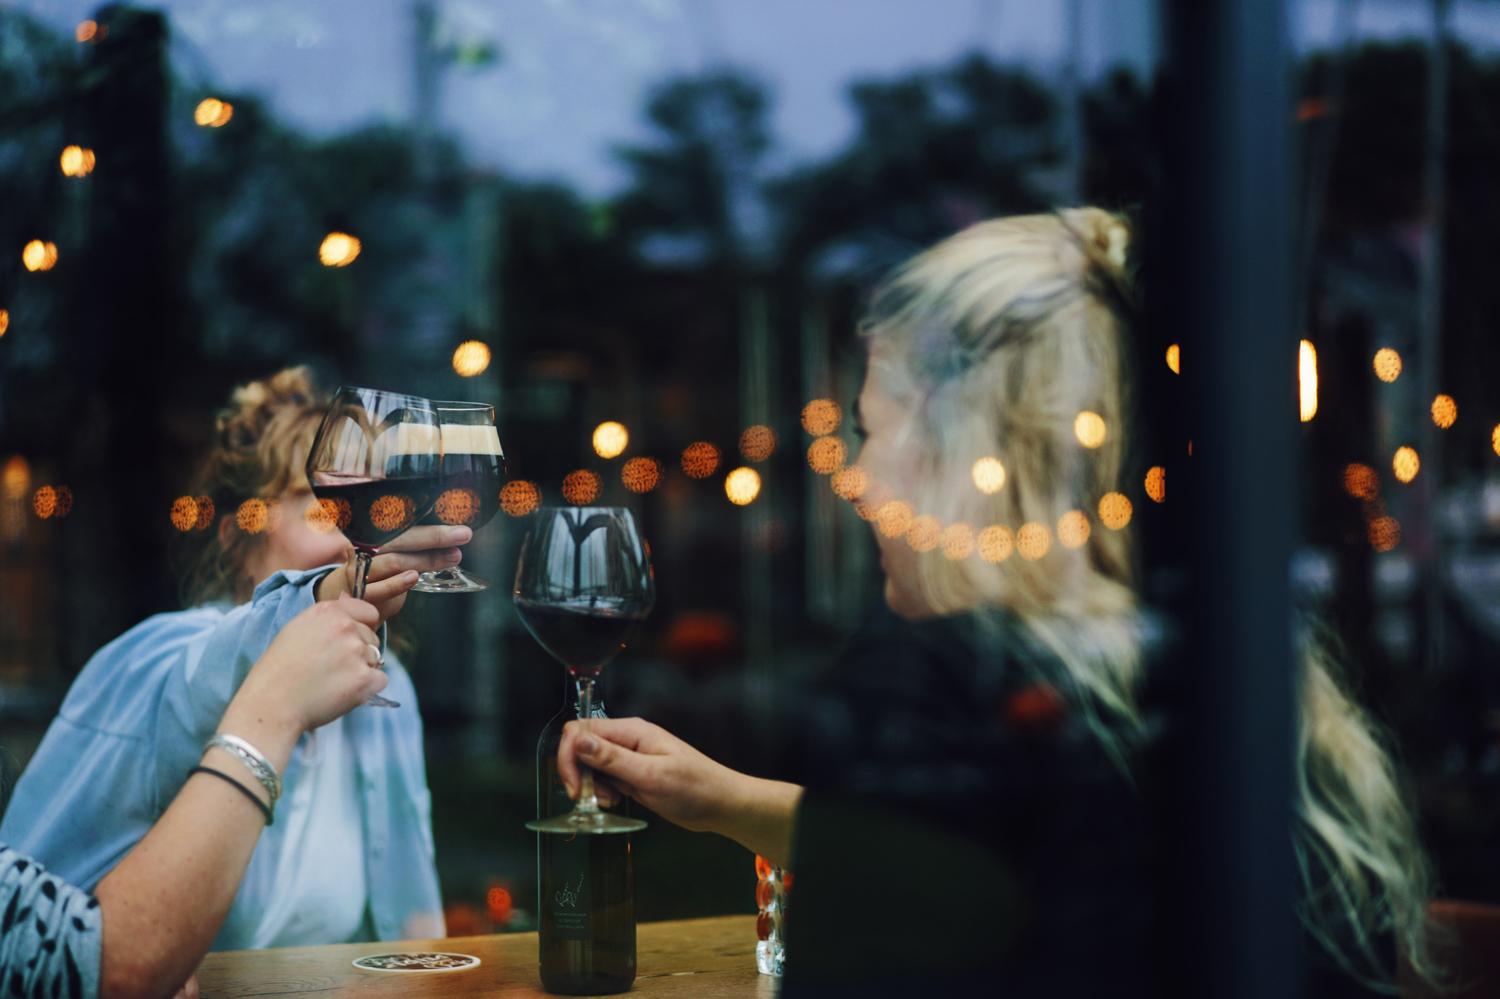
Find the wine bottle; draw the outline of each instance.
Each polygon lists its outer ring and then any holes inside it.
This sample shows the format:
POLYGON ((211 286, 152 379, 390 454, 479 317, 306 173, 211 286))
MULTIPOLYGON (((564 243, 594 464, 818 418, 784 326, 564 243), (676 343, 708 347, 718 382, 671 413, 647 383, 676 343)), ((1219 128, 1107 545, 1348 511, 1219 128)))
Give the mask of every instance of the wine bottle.
MULTIPOLYGON (((547 992, 574 995, 599 995, 627 991, 636 975, 636 924, 634 906, 634 880, 631 835, 625 834, 568 836, 539 834, 537 839, 540 978, 547 992)), ((539 818, 566 814, 573 807, 557 771, 557 752, 565 723, 579 717, 574 685, 569 682, 563 707, 548 723, 539 739, 537 753, 537 797, 539 818)), ((596 680, 592 713, 593 718, 605 717, 599 684, 596 680)), ((625 802, 611 810, 624 813, 625 802)))

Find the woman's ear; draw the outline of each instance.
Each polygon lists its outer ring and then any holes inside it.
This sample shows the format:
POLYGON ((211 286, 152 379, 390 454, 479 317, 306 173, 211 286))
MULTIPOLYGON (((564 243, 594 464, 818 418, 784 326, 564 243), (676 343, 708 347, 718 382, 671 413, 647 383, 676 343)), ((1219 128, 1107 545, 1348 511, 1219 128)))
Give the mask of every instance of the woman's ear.
POLYGON ((237 528, 234 515, 225 514, 219 518, 217 530, 218 542, 221 548, 227 550, 233 541, 233 533, 237 528))

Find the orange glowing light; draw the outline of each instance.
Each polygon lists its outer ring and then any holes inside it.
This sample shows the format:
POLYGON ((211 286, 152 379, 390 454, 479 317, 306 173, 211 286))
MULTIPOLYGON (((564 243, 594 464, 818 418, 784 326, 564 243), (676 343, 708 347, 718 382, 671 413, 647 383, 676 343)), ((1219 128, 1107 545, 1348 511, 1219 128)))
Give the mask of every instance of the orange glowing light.
POLYGON ((22 259, 23 265, 29 272, 48 271, 54 267, 58 259, 58 250, 55 243, 38 239, 34 239, 25 244, 22 251, 22 259))
POLYGON ((1003 488, 1006 478, 1006 472, 1004 466, 998 458, 991 456, 987 456, 976 459, 971 468, 971 476, 976 488, 986 495, 992 495, 998 492, 1003 488))
POLYGON ((640 494, 650 493, 659 483, 661 472, 660 463, 653 458, 635 457, 626 461, 621 468, 621 482, 629 492, 640 494))
POLYGON ((953 561, 959 561, 968 557, 973 553, 975 546, 975 539, 973 530, 967 523, 959 522, 949 526, 943 531, 941 541, 944 556, 953 561))
POLYGON ((341 497, 335 499, 318 499, 308 506, 304 513, 304 519, 308 527, 316 533, 327 534, 347 526, 352 516, 352 511, 347 500, 341 497))
POLYGON ((195 529, 198 518, 198 507, 196 499, 190 496, 180 496, 173 501, 169 513, 169 518, 172 525, 178 532, 187 532, 195 529))
POLYGON ((921 515, 913 519, 905 534, 906 541, 913 550, 923 553, 933 550, 941 541, 941 526, 937 519, 930 515, 921 515))
POLYGON ((628 429, 622 424, 615 421, 606 421, 599 424, 595 429, 592 436, 592 444, 596 454, 605 459, 612 459, 624 452, 629 440, 628 429))
POLYGON ((73 494, 71 489, 65 485, 54 486, 55 506, 52 519, 62 519, 70 513, 73 505, 73 494))
POLYGON ((210 497, 206 495, 201 495, 194 498, 197 513, 192 530, 199 531, 207 530, 213 523, 216 511, 215 505, 210 497))
POLYGON ((831 436, 823 436, 812 442, 807 453, 807 461, 812 470, 820 474, 832 474, 844 465, 847 455, 846 446, 841 439, 831 436))
POLYGON ((1310 340, 1302 339, 1299 344, 1298 376, 1299 392, 1299 409, 1301 422, 1310 422, 1316 414, 1318 406, 1318 378, 1316 350, 1310 340))
POLYGON ((1133 512, 1133 504, 1124 494, 1117 492, 1108 492, 1100 500, 1097 508, 1101 523, 1110 530, 1121 530, 1130 523, 1133 512))
POLYGON ((978 538, 978 547, 980 555, 986 562, 999 563, 1008 558, 1014 548, 1014 536, 1008 527, 1001 525, 991 525, 980 531, 978 538))
POLYGON ((491 359, 491 351, 487 344, 477 340, 470 340, 460 343, 454 350, 451 361, 454 372, 463 377, 474 377, 484 372, 489 366, 491 359))
POLYGON ((233 107, 229 102, 210 97, 199 102, 194 111, 194 122, 201 127, 219 128, 228 123, 233 115, 233 107))
POLYGON ((1170 370, 1175 374, 1180 374, 1180 345, 1175 343, 1168 346, 1166 353, 1166 363, 1170 370))
POLYGON ((720 464, 720 453, 718 448, 711 443, 701 441, 690 444, 681 454, 681 466, 685 474, 691 478, 698 479, 706 478, 714 474, 720 464))
POLYGON ((1420 468, 1420 457, 1414 448, 1407 446, 1402 446, 1395 452, 1392 463, 1393 470, 1396 477, 1401 483, 1409 483, 1414 480, 1420 468))
POLYGON ((350 265, 359 255, 362 248, 361 241, 355 236, 339 231, 331 231, 325 235, 319 247, 318 256, 321 263, 326 267, 340 268, 350 265))
POLYGON ((1497 424, 1492 430, 1491 440, 1492 442, 1492 449, 1500 456, 1500 424, 1497 424))
POLYGON ((68 145, 62 151, 59 158, 60 168, 64 175, 73 178, 82 178, 91 173, 95 167, 96 159, 94 150, 76 145, 68 145))
POLYGON ((774 870, 773 865, 763 856, 757 854, 755 857, 755 868, 758 881, 767 881, 772 877, 774 870))
POLYGON ((534 511, 540 503, 541 495, 536 485, 526 480, 511 480, 501 489, 499 497, 501 508, 508 516, 519 517, 527 515, 534 511))
POLYGON ((830 482, 835 493, 841 498, 848 501, 855 501, 864 495, 869 485, 869 477, 863 469, 856 465, 849 465, 836 471, 832 476, 830 482))
POLYGON ((837 403, 829 399, 814 399, 803 408, 801 416, 802 425, 808 434, 819 437, 831 434, 837 429, 841 421, 841 409, 837 403))
POLYGON ((57 510, 57 492, 51 485, 44 485, 33 493, 32 502, 33 510, 37 517, 44 520, 52 517, 57 510))
POLYGON ((869 522, 874 521, 877 516, 878 508, 872 503, 861 501, 854 501, 853 508, 857 516, 862 520, 869 522))
POLYGON ((758 472, 746 466, 742 466, 730 472, 725 481, 725 492, 731 503, 740 506, 748 505, 756 499, 761 489, 761 478, 758 472))
POLYGON ((376 499, 371 505, 369 511, 369 522, 378 530, 384 532, 393 532, 401 530, 410 524, 415 515, 415 503, 410 497, 403 494, 384 494, 376 499))
POLYGON ((1163 466, 1153 466, 1147 471, 1144 484, 1146 493, 1151 500, 1157 503, 1164 503, 1166 496, 1166 474, 1163 466))
POLYGON ((31 474, 29 463, 20 455, 12 455, 0 471, 0 488, 8 500, 21 500, 30 490, 31 474))
POLYGON ((80 22, 75 29, 75 38, 78 43, 87 43, 95 39, 98 33, 98 26, 97 22, 91 19, 87 19, 80 22))
POLYGON ((562 485, 562 493, 565 500, 576 506, 586 505, 594 501, 599 494, 600 480, 596 474, 586 469, 578 469, 565 476, 562 485))
POLYGON ((1399 522, 1392 516, 1379 516, 1371 519, 1368 525, 1368 534, 1371 545, 1378 552, 1389 552, 1399 545, 1401 535, 1399 522))
POLYGON ((509 891, 500 885, 492 885, 486 893, 486 909, 491 922, 497 925, 504 925, 508 923, 513 913, 513 900, 509 891))
POLYGON ((1402 372, 1403 364, 1400 354, 1393 348, 1385 347, 1378 349, 1373 358, 1373 367, 1378 380, 1388 383, 1395 382, 1402 372))
POLYGON ((1379 487, 1377 474, 1371 466, 1360 463, 1351 463, 1345 467, 1343 477, 1344 490, 1350 496, 1357 499, 1368 500, 1375 498, 1379 487))
POLYGON ((1440 394, 1435 397, 1431 407, 1431 416, 1434 423, 1439 429, 1450 429, 1456 421, 1458 413, 1456 402, 1450 395, 1440 394))
POLYGON ((1019 529, 1016 536, 1017 549, 1023 558, 1033 562, 1045 556, 1051 547, 1051 535, 1046 525, 1035 522, 1028 522, 1019 529))
POLYGON ((898 500, 891 500, 880 505, 875 511, 875 521, 877 528, 884 537, 893 538, 904 536, 910 528, 915 517, 914 511, 908 503, 898 500))
POLYGON ((1091 534, 1091 526, 1087 516, 1081 511, 1073 510, 1067 512, 1060 517, 1057 526, 1057 536, 1060 543, 1066 548, 1075 549, 1082 548, 1087 542, 1091 534))
POLYGON ((1081 411, 1075 419, 1074 424, 1075 437, 1083 447, 1091 449, 1097 448, 1103 444, 1107 434, 1107 429, 1104 419, 1097 413, 1090 411, 1081 411))
POLYGON ((8 329, 10 319, 8 310, 0 308, 0 337, 4 336, 8 329))
POLYGON ((767 425, 755 425, 746 429, 739 438, 739 451, 747 461, 758 462, 767 459, 774 451, 777 443, 774 431, 767 425))
POLYGON ((469 524, 477 518, 480 510, 480 498, 476 490, 460 487, 447 489, 440 494, 434 505, 434 513, 442 523, 452 526, 469 524))

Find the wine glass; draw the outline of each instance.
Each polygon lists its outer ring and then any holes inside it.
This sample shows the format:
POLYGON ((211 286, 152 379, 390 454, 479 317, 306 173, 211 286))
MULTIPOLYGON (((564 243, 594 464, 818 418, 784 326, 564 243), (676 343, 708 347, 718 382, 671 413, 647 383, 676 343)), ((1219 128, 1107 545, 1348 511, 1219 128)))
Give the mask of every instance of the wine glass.
MULTIPOLYGON (((329 520, 339 528, 355 549, 356 567, 353 596, 363 599, 369 565, 381 547, 420 521, 431 510, 441 483, 442 443, 437 413, 429 399, 379 390, 344 386, 337 391, 319 426, 306 466, 308 482, 329 520)), ((365 702, 371 706, 398 707, 399 703, 377 695, 365 702)))
MULTIPOLYGON (((442 439, 442 481, 433 508, 419 523, 426 525, 464 525, 476 530, 491 520, 498 510, 498 495, 505 468, 504 454, 496 428, 494 407, 486 404, 456 401, 433 401, 433 408, 437 411, 442 439)), ((474 592, 486 589, 489 583, 456 567, 423 572, 413 590, 436 593, 474 592)))
MULTIPOLYGON (((629 640, 637 625, 649 614, 655 599, 654 580, 647 553, 629 510, 611 507, 542 508, 536 514, 521 547, 514 589, 514 603, 523 623, 543 648, 565 666, 576 685, 578 721, 586 732, 592 709, 594 679, 629 640)), ((645 821, 601 811, 590 770, 580 764, 581 782, 579 798, 570 814, 526 823, 529 829, 545 833, 574 834, 626 833, 645 828, 645 821)))

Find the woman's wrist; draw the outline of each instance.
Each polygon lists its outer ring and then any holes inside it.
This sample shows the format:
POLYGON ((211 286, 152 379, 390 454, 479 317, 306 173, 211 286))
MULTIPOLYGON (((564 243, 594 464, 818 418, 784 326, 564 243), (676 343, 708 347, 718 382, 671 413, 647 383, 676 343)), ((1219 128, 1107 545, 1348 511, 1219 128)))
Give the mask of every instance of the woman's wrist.
POLYGON ((755 777, 735 772, 724 810, 723 832, 750 850, 766 857, 779 866, 789 867, 797 807, 805 790, 800 785, 755 777))
POLYGON ((302 721, 288 705, 285 697, 271 696, 260 696, 258 691, 242 687, 224 714, 217 732, 235 735, 249 743, 268 759, 278 772, 283 772, 293 750, 304 729, 302 721))

